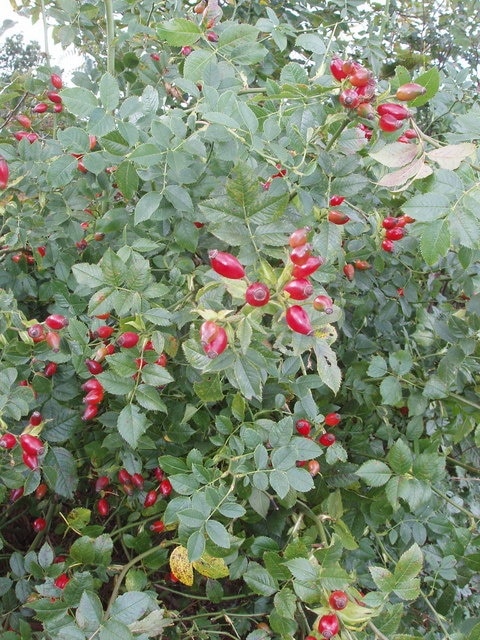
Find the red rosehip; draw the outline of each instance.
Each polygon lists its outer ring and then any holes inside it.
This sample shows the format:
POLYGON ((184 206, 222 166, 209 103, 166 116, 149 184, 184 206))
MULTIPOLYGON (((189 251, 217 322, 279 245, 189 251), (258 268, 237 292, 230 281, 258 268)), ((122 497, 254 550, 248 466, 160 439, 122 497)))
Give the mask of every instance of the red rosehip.
POLYGON ((52 351, 56 352, 60 351, 61 337, 58 333, 51 332, 47 332, 45 339, 48 345, 52 351))
POLYGON ((144 480, 143 476, 139 473, 136 473, 131 476, 131 482, 136 488, 141 489, 143 488, 144 484, 144 480))
POLYGON ((45 377, 49 378, 56 374, 58 367, 57 363, 53 362, 48 362, 45 367, 43 372, 45 376, 45 377))
POLYGON ((318 625, 318 630, 322 637, 328 640, 329 639, 338 634, 340 627, 339 620, 336 614, 324 614, 320 619, 318 625))
POLYGON ((359 259, 355 260, 353 264, 355 269, 358 270, 362 271, 370 269, 371 267, 370 263, 364 260, 357 260, 359 259))
POLYGON ((417 138, 418 138, 418 136, 417 132, 413 129, 409 129, 405 130, 403 135, 408 139, 411 140, 417 138))
POLYGON ((381 244, 381 247, 384 251, 389 252, 393 252, 394 250, 394 243, 390 240, 383 240, 381 244))
POLYGON ((39 484, 35 491, 35 497, 38 501, 39 500, 43 499, 47 493, 48 489, 47 485, 44 483, 40 483, 42 484, 39 484))
POLYGON ((61 555, 57 555, 53 560, 53 564, 57 564, 65 562, 67 558, 67 556, 65 555, 59 554, 61 555))
POLYGON ((48 105, 44 102, 39 102, 41 103, 38 103, 32 108, 32 112, 41 114, 46 112, 48 108, 48 105))
POLYGON ((155 467, 153 471, 153 474, 157 481, 160 482, 165 478, 165 474, 163 470, 159 467, 155 467))
POLYGON ((102 372, 103 372, 103 368, 102 364, 94 360, 90 359, 86 359, 85 364, 87 368, 92 375, 96 375, 102 372))
POLYGON ((159 61, 160 59, 160 55, 154 52, 150 54, 151 59, 155 61, 159 61))
POLYGON ((340 590, 336 590, 331 593, 329 597, 329 604, 332 609, 337 610, 343 610, 347 606, 348 602, 348 596, 344 591, 340 590))
POLYGON ((36 426, 40 425, 43 420, 43 418, 39 411, 33 411, 29 419, 29 421, 30 425, 35 426, 36 426))
POLYGON ((206 345, 212 341, 218 333, 219 327, 215 322, 207 320, 208 321, 203 322, 200 328, 200 338, 202 345, 206 345))
POLYGON ((191 54, 193 50, 191 46, 183 46, 181 49, 181 55, 185 56, 186 57, 191 54))
POLYGON ((95 418, 98 413, 99 410, 98 405, 94 404, 89 404, 91 405, 87 405, 81 417, 82 421, 87 422, 95 418))
POLYGON ((35 519, 32 523, 32 527, 35 533, 41 532, 42 531, 46 528, 47 524, 46 520, 44 518, 40 517, 35 519))
POLYGON ((168 359, 165 353, 163 353, 155 360, 155 364, 156 364, 162 367, 166 367, 168 363, 168 359))
POLYGON ((320 257, 316 256, 310 256, 306 262, 302 265, 295 265, 292 271, 292 276, 295 278, 303 278, 308 276, 314 273, 318 268, 324 264, 324 259, 320 257))
POLYGON ((143 505, 146 508, 153 506, 156 502, 158 498, 158 493, 154 490, 150 490, 146 495, 143 505))
POLYGON ((9 496, 9 502, 12 503, 16 502, 18 500, 23 496, 24 492, 24 487, 19 487, 11 490, 9 496))
POLYGON ((339 225, 343 225, 347 223, 350 219, 348 215, 343 212, 340 212, 335 210, 331 210, 328 214, 328 221, 334 224, 339 225))
POLYGON ((392 116, 398 120, 404 120, 412 115, 410 111, 403 105, 395 103, 384 103, 377 106, 377 112, 380 116, 387 115, 392 116))
POLYGON ((353 281, 355 269, 353 265, 354 264, 346 263, 343 268, 343 272, 346 277, 349 281, 353 281))
POLYGON ((165 529, 165 525, 163 521, 161 520, 157 520, 150 524, 149 529, 153 532, 158 533, 162 533, 165 529))
POLYGON ((333 57, 330 63, 330 71, 332 75, 337 81, 341 81, 347 77, 347 73, 343 69, 344 61, 337 57, 333 57))
POLYGON ((55 330, 59 330, 64 328, 68 326, 69 322, 68 318, 62 315, 58 314, 50 314, 45 320, 45 324, 51 329, 55 330))
POLYGON ((208 31, 206 35, 208 41, 213 42, 218 42, 219 38, 219 35, 216 33, 212 31, 208 31))
POLYGON ((405 236, 405 229, 402 227, 397 226, 396 228, 386 230, 386 231, 385 235, 387 240, 393 241, 397 241, 401 239, 405 236))
POLYGON ((35 324, 26 329, 29 336, 33 341, 35 343, 45 340, 45 331, 43 325, 39 324, 35 324))
POLYGON ((83 403, 89 405, 98 405, 103 401, 104 397, 104 390, 93 390, 89 391, 83 399, 83 403))
POLYGON ((403 120, 400 120, 389 114, 385 114, 380 117, 378 124, 380 129, 385 132, 393 132, 399 130, 403 125, 403 120))
POLYGON ((119 470, 118 475, 118 479, 121 484, 131 484, 132 480, 132 476, 131 475, 127 470, 123 468, 119 470))
POLYGON ((116 341, 117 345, 123 348, 132 348, 136 346, 139 340, 139 334, 134 332, 128 331, 122 334, 118 337, 116 341))
POLYGON ((304 419, 300 419, 296 421, 295 427, 297 432, 304 437, 309 435, 311 431, 311 424, 308 420, 304 419))
POLYGON ((290 234, 288 242, 290 247, 293 248, 307 244, 308 235, 311 230, 309 226, 297 229, 290 234))
POLYGON ((326 425, 331 427, 335 426, 339 424, 341 420, 341 416, 340 414, 335 412, 330 412, 332 413, 329 413, 325 416, 324 421, 326 425))
POLYGON ((104 388, 100 382, 95 378, 91 378, 81 385, 82 390, 89 392, 94 390, 98 391, 102 391, 105 389, 104 388))
POLYGON ((255 282, 248 286, 245 294, 245 298, 246 302, 252 306, 256 307, 260 307, 266 305, 269 301, 270 297, 270 293, 269 289, 267 285, 261 282, 255 282))
POLYGON ((426 88, 416 83, 406 83, 398 88, 396 92, 396 98, 401 101, 410 101, 426 93, 426 88))
POLYGON ((98 477, 95 482, 94 489, 95 487, 95 492, 99 493, 101 491, 105 490, 108 486, 110 484, 110 480, 108 476, 103 475, 98 477))
POLYGON ((110 510, 110 506, 106 498, 100 498, 97 503, 96 508, 97 512, 101 517, 105 517, 108 516, 110 510))
POLYGON ((164 479, 160 482, 159 486, 159 490, 163 497, 168 497, 171 493, 173 488, 171 483, 169 479, 164 479))
POLYGON ((41 257, 45 257, 46 253, 46 247, 44 246, 38 246, 37 249, 37 251, 41 257))
POLYGON ((325 433, 320 436, 318 440, 320 444, 327 447, 331 446, 336 442, 336 438, 334 434, 330 433, 325 433))
POLYGON ((52 73, 50 77, 50 79, 51 83, 54 88, 59 90, 63 88, 63 83, 62 79, 58 74, 52 73))
POLYGON ((298 333, 305 335, 311 335, 313 332, 309 316, 305 309, 299 305, 293 305, 286 310, 286 321, 289 328, 298 333))
POLYGON ((284 286, 284 291, 288 293, 291 298, 295 300, 304 300, 311 296, 313 292, 313 287, 311 283, 307 279, 303 278, 298 278, 291 281, 284 286))
POLYGON ((65 573, 61 573, 54 581, 54 585, 58 588, 63 590, 66 586, 70 580, 70 578, 65 573))
POLYGON ((44 445, 42 441, 36 436, 26 433, 19 435, 19 440, 22 450, 27 454, 36 456, 41 455, 44 451, 44 445))
POLYGON ((320 472, 320 464, 317 460, 313 459, 308 461, 306 465, 307 469, 307 470, 312 477, 313 477, 317 476, 320 472))
POLYGON ((312 248, 310 244, 307 243, 293 248, 290 254, 290 259, 295 265, 300 266, 306 265, 305 264, 311 256, 311 252, 312 248))
POLYGON ((62 102, 62 98, 61 97, 57 92, 53 91, 47 91, 46 94, 47 98, 52 102, 56 104, 60 104, 62 102))
POLYGON ((207 343, 203 343, 202 346, 204 352, 210 359, 214 359, 224 352, 228 345, 228 338, 225 329, 222 327, 218 327, 218 330, 215 336, 207 343))
POLYGON ((394 217, 387 217, 382 220, 382 227, 385 229, 393 229, 397 224, 398 219, 394 217))
POLYGON ((356 87, 363 87, 371 83, 373 79, 373 75, 371 71, 363 67, 358 67, 348 78, 350 84, 356 87))
MULTIPOLYGON (((361 102, 356 109, 356 113, 357 113, 359 117, 369 120, 373 120, 375 117, 375 111, 372 105, 368 102, 361 102)), ((366 99, 363 95, 361 99, 366 99)), ((357 90, 358 94, 361 91, 357 90)))
POLYGON ((35 470, 39 468, 39 464, 37 455, 30 454, 25 451, 23 451, 22 456, 22 460, 25 465, 32 470, 35 470))
POLYGON ((318 311, 322 311, 327 314, 331 314, 333 311, 333 301, 329 296, 325 295, 319 295, 315 297, 313 303, 313 307, 318 311))
POLYGON ((4 433, 0 439, 0 448, 3 448, 9 450, 13 448, 17 443, 17 437, 12 434, 8 432, 4 433))
POLYGON ((346 89, 340 93, 339 98, 340 104, 344 107, 350 109, 355 109, 360 103, 360 98, 357 92, 353 89, 346 89))
POLYGON ((107 339, 113 334, 115 330, 113 327, 106 325, 102 325, 95 330, 95 335, 102 339, 107 339))
MULTIPOLYGON (((77 168, 80 172, 85 173, 89 172, 88 171, 83 161, 83 158, 79 158, 77 162, 77 168)), ((87 243, 85 241, 80 241, 85 244, 84 248, 82 243, 83 250, 85 247, 86 249, 87 243)), ((76 243, 77 247, 80 248, 78 243, 76 243)))
POLYGON ((218 274, 230 279, 240 279, 245 276, 245 272, 244 268, 236 257, 229 253, 216 250, 210 250, 208 253, 212 269, 218 274))
POLYGON ((336 195, 334 195, 330 197, 329 201, 329 205, 332 206, 338 206, 342 204, 345 200, 345 196, 336 195))
POLYGON ((28 116, 20 114, 21 115, 16 116, 16 120, 18 121, 20 125, 26 129, 30 129, 31 127, 31 121, 29 117, 28 119, 28 116))

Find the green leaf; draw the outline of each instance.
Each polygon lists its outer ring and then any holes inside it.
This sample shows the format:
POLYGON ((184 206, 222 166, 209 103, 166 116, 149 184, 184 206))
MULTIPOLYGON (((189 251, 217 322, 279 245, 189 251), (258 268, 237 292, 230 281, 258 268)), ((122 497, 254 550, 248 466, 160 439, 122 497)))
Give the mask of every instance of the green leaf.
POLYGON ((357 476, 364 480, 367 485, 373 487, 379 487, 385 485, 388 481, 392 474, 388 466, 384 463, 378 460, 369 460, 361 465, 355 472, 357 476))
POLYGON ((450 246, 450 237, 449 224, 447 220, 435 220, 426 225, 424 230, 420 238, 420 249, 423 257, 428 265, 434 265, 438 260, 446 255, 450 246))
POLYGON ((83 88, 67 88, 61 91, 61 95, 63 104, 68 111, 77 117, 88 118, 92 112, 98 105, 97 99, 91 91, 83 88))
POLYGON ((135 208, 134 224, 136 225, 150 219, 157 211, 163 198, 163 194, 159 192, 151 191, 145 194, 138 202, 135 208))
POLYGON ((426 93, 412 101, 408 104, 413 107, 419 107, 425 104, 438 92, 440 85, 440 75, 437 67, 433 67, 413 80, 414 82, 423 86, 427 89, 426 93))
POLYGON ((245 582, 254 593, 268 597, 274 594, 279 589, 274 579, 266 569, 257 563, 253 562, 249 562, 248 567, 243 576, 245 582))
POLYGON ((167 408, 158 390, 150 386, 142 384, 137 387, 135 394, 135 398, 139 405, 148 410, 159 411, 166 413, 168 412, 167 408))
POLYGON ((194 206, 190 195, 186 189, 177 185, 170 185, 166 187, 166 188, 164 193, 165 197, 174 207, 178 211, 183 211, 191 213, 195 212, 194 211, 194 206))
POLYGON ((76 622, 80 628, 89 634, 95 633, 101 625, 103 617, 103 608, 100 599, 95 593, 84 591, 81 597, 75 616, 76 622))
POLYGON ((384 358, 380 356, 373 356, 370 361, 370 363, 367 372, 367 376, 374 378, 381 378, 385 376, 388 370, 387 364, 384 358))
POLYGON ((319 55, 323 55, 326 51, 326 47, 324 42, 319 35, 311 33, 302 33, 297 37, 296 41, 295 46, 300 47, 306 50, 319 55))
POLYGON ((78 160, 69 155, 62 156, 54 160, 49 166, 46 177, 49 184, 52 188, 56 188, 64 186, 68 184, 72 181, 73 176, 78 174, 77 166, 78 160))
POLYGON ((393 445, 388 453, 387 458, 389 465, 394 472, 398 474, 405 474, 411 470, 413 459, 413 455, 408 446, 404 441, 399 439, 393 445))
POLYGON ((182 18, 178 18, 160 23, 157 29, 157 34, 160 39, 166 41, 169 45, 182 47, 183 46, 191 45, 198 41, 202 34, 202 29, 193 21, 182 18))
POLYGON ((97 265, 93 265, 85 263, 80 263, 72 266, 72 271, 75 278, 79 284, 92 288, 92 289, 97 287, 104 286, 104 276, 101 268, 97 265))
POLYGON ((135 622, 143 616, 152 606, 153 602, 151 597, 147 593, 131 591, 121 595, 114 601, 110 611, 110 617, 125 624, 130 624, 135 622))
POLYGON ((394 406, 399 406, 402 402, 402 387, 400 382, 396 378, 392 376, 388 376, 382 380, 380 386, 380 390, 383 404, 394 406))
POLYGON ((62 447, 50 447, 43 461, 43 473, 51 489, 56 493, 65 498, 72 499, 78 483, 77 470, 77 463, 71 452, 62 447))
POLYGON ((115 177, 120 191, 127 200, 131 199, 138 189, 139 181, 139 177, 133 164, 129 161, 125 159, 118 167, 115 173, 115 177))
POLYGON ((224 525, 217 521, 213 520, 208 520, 205 525, 205 531, 208 536, 214 543, 220 547, 225 548, 230 548, 230 536, 227 530, 224 525))
POLYGON ((291 488, 301 492, 308 492, 314 488, 314 484, 313 479, 306 469, 294 467, 287 470, 286 474, 291 487, 291 488))
POLYGON ((137 447, 139 439, 146 431, 150 423, 145 416, 136 405, 128 404, 121 411, 117 420, 117 428, 119 433, 130 446, 134 449, 137 447))
POLYGON ((118 81, 109 73, 105 73, 101 78, 99 83, 100 99, 102 105, 106 111, 113 111, 118 106, 119 100, 119 88, 118 81))
POLYGON ((290 485, 287 473, 285 471, 281 471, 277 469, 275 469, 269 473, 269 481, 272 488, 277 494, 281 499, 285 498, 288 493, 290 489, 290 485))
POLYGON ((450 209, 450 200, 446 195, 439 193, 428 193, 416 195, 406 202, 402 207, 404 213, 412 217, 419 222, 431 222, 445 216, 450 209))

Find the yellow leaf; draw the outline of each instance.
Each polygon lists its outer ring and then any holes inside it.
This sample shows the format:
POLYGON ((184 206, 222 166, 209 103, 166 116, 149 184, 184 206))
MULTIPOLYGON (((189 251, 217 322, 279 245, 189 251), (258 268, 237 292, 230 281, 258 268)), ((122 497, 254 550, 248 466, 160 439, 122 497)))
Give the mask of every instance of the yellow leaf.
POLYGON ((193 583, 193 565, 188 560, 188 553, 186 548, 182 546, 177 546, 171 553, 169 562, 171 571, 176 578, 182 583, 190 587, 193 583))
POLYGON ((204 553, 200 559, 193 562, 193 566, 199 573, 208 578, 215 579, 229 576, 229 570, 223 558, 216 558, 204 553))

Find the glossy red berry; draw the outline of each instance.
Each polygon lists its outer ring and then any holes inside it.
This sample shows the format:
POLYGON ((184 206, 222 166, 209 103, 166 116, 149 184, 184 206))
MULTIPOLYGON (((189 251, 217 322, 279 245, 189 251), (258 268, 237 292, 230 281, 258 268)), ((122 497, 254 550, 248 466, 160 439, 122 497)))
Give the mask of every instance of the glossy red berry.
POLYGON ((261 282, 255 282, 248 286, 245 294, 245 298, 246 302, 252 306, 256 307, 260 307, 266 305, 269 301, 270 297, 270 293, 269 289, 267 285, 261 282))
POLYGON ((59 564, 64 562, 67 560, 67 556, 62 554, 55 556, 55 558, 53 560, 53 564, 59 564))
MULTIPOLYGON (((363 118, 369 120, 373 120, 375 117, 375 111, 373 107, 370 102, 361 102, 356 108, 356 112, 360 118, 363 118)), ((366 99, 362 95, 362 100, 366 99)), ((359 92, 359 90, 356 91, 359 92)))
POLYGON ((173 488, 171 483, 169 479, 165 478, 160 482, 159 486, 159 490, 163 497, 168 497, 171 493, 173 488))
POLYGON ((408 224, 415 222, 415 219, 407 215, 402 215, 397 218, 397 226, 402 227, 403 227, 408 224))
POLYGON ((37 487, 35 491, 35 499, 40 500, 44 498, 48 491, 48 486, 44 483, 40 483, 37 487))
POLYGON ((43 372, 45 376, 45 377, 49 378, 54 376, 57 373, 58 367, 57 363, 53 362, 50 362, 46 364, 46 365, 43 372))
POLYGON ((230 279, 240 279, 245 276, 245 272, 244 268, 236 257, 229 253, 216 250, 209 250, 208 255, 210 260, 210 264, 213 270, 220 275, 230 279))
POLYGON ((66 586, 70 580, 70 578, 65 573, 61 573, 54 581, 54 585, 58 588, 63 590, 66 586))
POLYGON ((98 405, 94 404, 91 404, 87 405, 81 417, 82 421, 87 422, 94 419, 97 416, 99 409, 98 405))
POLYGON ((156 364, 162 367, 166 367, 168 363, 168 359, 165 353, 163 353, 155 360, 155 364, 156 364))
POLYGON ((35 343, 45 340, 45 333, 44 326, 40 324, 35 324, 26 329, 29 336, 33 341, 35 343))
POLYGON ((181 48, 181 55, 185 56, 186 57, 191 54, 193 50, 191 46, 186 45, 181 48))
POLYGON ((353 281, 355 272, 354 264, 346 263, 343 268, 343 272, 346 277, 349 281, 353 281))
POLYGON ((406 130, 405 130, 403 135, 408 139, 410 140, 418 138, 418 136, 417 132, 413 129, 408 129, 406 130))
POLYGON ((382 220, 382 227, 385 229, 393 229, 397 224, 398 219, 394 217, 387 217, 382 220))
POLYGON ((332 446, 336 441, 336 438, 334 434, 330 433, 324 433, 318 438, 319 443, 326 447, 332 446))
POLYGON ((136 346, 139 340, 139 335, 134 332, 127 331, 122 334, 118 337, 116 342, 119 347, 126 348, 132 348, 136 346))
POLYGON ((399 130, 403 125, 403 120, 400 120, 389 114, 384 114, 379 119, 378 125, 381 130, 385 132, 393 132, 399 130))
POLYGON ((62 315, 58 314, 53 314, 48 316, 45 320, 45 324, 51 329, 55 330, 59 330, 64 328, 68 326, 69 322, 68 318, 62 315))
POLYGON ((360 66, 355 69, 353 73, 349 75, 348 79, 351 85, 355 87, 363 87, 371 83, 373 79, 373 75, 371 71, 363 67, 360 66))
POLYGON ((336 614, 324 614, 320 619, 318 623, 318 630, 322 637, 328 640, 338 634, 340 627, 339 620, 336 614))
POLYGON ((389 252, 393 252, 394 250, 394 243, 390 240, 383 240, 381 244, 381 247, 384 251, 389 252))
POLYGON ((48 108, 48 105, 44 102, 40 102, 35 105, 32 110, 35 113, 41 114, 46 112, 48 108))
POLYGON ((348 596, 344 591, 340 590, 335 590, 330 594, 329 599, 329 604, 332 609, 337 610, 343 610, 347 606, 348 602, 348 596))
POLYGON ((290 247, 293 248, 306 244, 308 239, 308 235, 311 230, 309 226, 297 229, 290 234, 288 242, 290 247))
POLYGON ((4 433, 0 439, 0 448, 3 448, 9 450, 13 448, 17 443, 17 438, 13 434, 6 432, 8 433, 4 433))
POLYGON ((106 325, 102 325, 95 330, 95 335, 102 339, 102 340, 107 339, 113 334, 115 330, 114 327, 113 327, 106 325))
POLYGON ((306 262, 302 265, 295 265, 292 271, 292 276, 295 278, 303 278, 308 276, 314 273, 318 268, 324 264, 324 259, 320 257, 316 256, 310 256, 306 262))
POLYGON ((350 219, 348 215, 343 212, 341 212, 334 210, 330 210, 328 214, 328 221, 334 224, 339 225, 343 225, 347 223, 350 219))
POLYGON ((217 335, 220 328, 215 322, 208 320, 203 322, 200 328, 200 338, 202 346, 210 343, 215 337, 217 335))
POLYGON ((341 415, 336 412, 332 412, 325 415, 324 421, 327 426, 331 427, 335 426, 339 424, 341 420, 341 415))
POLYGON ((149 529, 153 532, 158 533, 162 533, 165 529, 165 525, 163 521, 161 520, 157 520, 150 524, 149 529))
POLYGON ((39 411, 34 411, 30 416, 29 421, 30 425, 35 426, 36 426, 40 425, 43 420, 43 418, 39 411))
POLYGON ((19 436, 19 440, 22 450, 28 454, 37 456, 42 454, 44 451, 44 445, 42 441, 36 436, 26 433, 19 436))
POLYGON ((96 507, 97 513, 102 517, 107 517, 110 511, 110 506, 106 498, 100 498, 97 503, 96 507))
POLYGON ((47 523, 45 519, 41 517, 35 519, 32 523, 32 528, 36 534, 37 533, 42 531, 46 528, 47 524, 47 523))
POLYGON ((103 372, 103 368, 102 364, 94 360, 90 359, 86 359, 85 364, 87 368, 92 375, 96 375, 102 372, 103 372))
POLYGON ((50 331, 46 333, 45 338, 46 341, 51 350, 56 353, 60 350, 61 338, 60 334, 50 331))
POLYGON ((131 475, 127 470, 123 468, 119 470, 118 475, 118 479, 121 484, 131 484, 132 480, 132 476, 131 475))
POLYGON ((19 487, 11 490, 9 494, 9 503, 13 503, 20 499, 24 494, 24 487, 19 487))
POLYGON ((345 200, 345 196, 336 195, 332 195, 329 200, 329 205, 332 206, 338 206, 342 204, 345 200))
POLYGON ((424 95, 426 92, 426 88, 416 83, 407 83, 402 85, 397 89, 396 94, 396 98, 401 101, 409 101, 413 100, 418 97, 424 95))
POLYGON ((323 312, 330 315, 333 311, 333 301, 329 296, 325 295, 319 295, 315 297, 313 302, 313 306, 315 310, 323 312))
POLYGON ((108 476, 103 475, 101 476, 100 476, 96 479, 94 488, 97 493, 106 489, 110 483, 110 480, 108 476))
POLYGON ((307 436, 310 434, 311 430, 311 424, 308 420, 304 419, 299 419, 301 420, 297 420, 295 426, 296 430, 299 434, 303 436, 307 436))
POLYGON ((19 114, 21 115, 16 116, 16 120, 18 121, 20 125, 26 129, 30 129, 31 127, 31 121, 29 117, 25 115, 19 114))
POLYGON ((218 327, 218 330, 213 338, 207 343, 202 343, 202 347, 204 352, 210 359, 214 359, 224 352, 228 345, 228 338, 225 329, 222 327, 218 327))
POLYGON ((387 240, 393 241, 397 241, 401 239, 405 236, 405 229, 402 227, 398 226, 394 228, 386 230, 386 231, 385 235, 387 240))
POLYGON ((98 405, 103 401, 104 397, 104 390, 93 390, 89 391, 83 399, 83 403, 89 405, 98 405))
POLYGON ((360 98, 357 92, 353 89, 346 89, 340 93, 339 98, 340 104, 344 107, 350 109, 355 109, 360 103, 360 98))
POLYGON ((159 467, 155 467, 153 471, 153 474, 157 481, 160 482, 165 478, 165 474, 163 470, 159 467))
POLYGON ((101 383, 95 378, 91 378, 81 385, 82 390, 89 392, 94 390, 99 391, 103 391, 104 389, 101 383))
POLYGON ((45 257, 46 253, 46 247, 44 246, 38 246, 37 249, 37 251, 41 257, 45 257))
POLYGON ((47 98, 52 102, 56 104, 60 104, 62 102, 62 98, 61 97, 57 92, 53 91, 47 91, 46 94, 47 98))
POLYGON ((404 120, 412 115, 410 111, 403 105, 395 103, 384 103, 377 106, 377 113, 381 116, 385 115, 389 115, 399 120, 404 120))
POLYGON ((133 486, 139 489, 142 489, 144 485, 144 480, 143 476, 139 473, 136 473, 131 476, 131 482, 133 486))
POLYGON ((62 88, 63 87, 63 83, 62 79, 58 74, 52 73, 50 79, 51 83, 54 88, 58 90, 62 88))
POLYGON ((307 311, 299 305, 293 305, 286 310, 286 321, 289 328, 298 333, 305 335, 310 335, 314 332, 307 311))
POLYGON ((310 244, 306 243, 307 244, 300 245, 292 249, 290 253, 290 260, 297 266, 301 266, 305 265, 308 260, 311 256, 312 248, 310 244))
POLYGON ((158 498, 158 493, 154 490, 150 490, 146 495, 146 496, 143 503, 145 508, 147 508, 153 506, 156 502, 158 498))
POLYGON ((297 300, 304 300, 311 296, 314 290, 312 285, 308 279, 302 278, 298 278, 291 281, 285 285, 284 290, 292 299, 297 300))
POLYGON ((216 33, 212 31, 208 31, 206 35, 207 36, 207 40, 211 42, 217 42, 219 39, 219 35, 216 33))
POLYGON ((364 260, 358 260, 358 259, 353 262, 355 270, 364 271, 370 269, 371 267, 370 263, 364 260))
POLYGON ((320 464, 317 460, 313 459, 308 461, 307 462, 306 466, 307 470, 312 477, 316 477, 320 472, 320 464))
POLYGON ((22 456, 22 460, 25 465, 32 470, 35 470, 39 468, 39 464, 37 455, 30 454, 25 451, 23 451, 22 456))
POLYGON ((341 81, 347 77, 347 73, 343 69, 344 61, 337 57, 333 57, 330 63, 330 71, 332 75, 337 81, 341 81))

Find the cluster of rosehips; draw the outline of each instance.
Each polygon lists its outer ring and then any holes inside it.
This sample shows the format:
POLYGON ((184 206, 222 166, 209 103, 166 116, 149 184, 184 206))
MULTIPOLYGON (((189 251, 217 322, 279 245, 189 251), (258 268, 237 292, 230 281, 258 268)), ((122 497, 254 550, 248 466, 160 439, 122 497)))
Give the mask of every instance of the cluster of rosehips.
MULTIPOLYGON (((318 619, 317 630, 321 637, 327 640, 337 635, 340 630, 340 622, 336 613, 332 612, 323 615, 318 619)), ((330 593, 328 600, 330 608, 336 611, 340 611, 346 608, 348 601, 348 596, 343 590, 337 590, 330 593)), ((317 635, 308 635, 304 640, 317 640, 317 635)))
MULTIPOLYGON (((28 328, 27 333, 34 343, 37 343, 45 341, 52 351, 56 353, 60 350, 61 336, 60 331, 69 325, 69 321, 65 316, 58 314, 52 314, 47 317, 43 323, 36 323, 28 328)), ((46 377, 52 377, 57 371, 58 365, 54 362, 48 362, 45 367, 43 372, 46 377)))
MULTIPOLYGON (((25 465, 32 470, 39 469, 39 459, 45 451, 44 444, 40 438, 29 432, 33 429, 40 426, 43 421, 40 412, 34 410, 29 419, 29 424, 24 432, 19 437, 9 432, 4 433, 0 439, 0 448, 7 450, 12 450, 18 443, 22 450, 22 460, 25 465)), ((23 490, 21 494, 11 498, 12 502, 23 495, 23 490)))
POLYGON ((287 169, 283 168, 281 164, 277 162, 276 167, 278 171, 270 176, 263 184, 262 182, 262 189, 266 191, 269 189, 273 179, 280 178, 284 178, 287 173, 287 169))
MULTIPOLYGON (((311 438, 312 436, 312 425, 310 421, 305 419, 298 419, 295 424, 295 428, 298 434, 304 437, 311 438)), ((330 412, 324 416, 324 422, 327 427, 334 427, 338 425, 342 419, 340 414, 337 412, 330 412)), ((319 443, 326 447, 332 446, 336 441, 335 434, 323 431, 318 439, 319 443)))
POLYGON ((395 242, 402 239, 406 234, 405 225, 415 222, 415 219, 407 215, 403 215, 398 217, 385 217, 382 221, 382 226, 385 231, 385 237, 381 244, 382 249, 387 252, 393 252, 395 242))
MULTIPOLYGON (((152 507, 157 501, 159 497, 168 498, 172 491, 172 486, 170 481, 165 475, 163 470, 158 467, 153 470, 153 479, 156 483, 156 487, 144 492, 145 478, 139 473, 130 474, 125 468, 120 469, 117 476, 118 481, 124 493, 129 496, 133 496, 138 491, 143 502, 144 508, 152 507)), ((110 504, 108 500, 108 495, 113 493, 109 489, 111 482, 110 477, 103 475, 97 478, 94 483, 94 491, 101 496, 96 503, 96 511, 102 517, 107 517, 110 512, 110 504)), ((150 526, 150 530, 159 533, 163 531, 165 527, 164 523, 160 520, 153 522, 150 526)))
MULTIPOLYGON (((35 264, 35 259, 32 250, 28 248, 25 248, 20 251, 13 253, 11 257, 12 261, 17 264, 25 260, 29 266, 35 264)), ((46 246, 39 246, 36 250, 41 257, 44 257, 46 254, 46 246)), ((9 246, 5 246, 4 249, 8 250, 9 246)))

